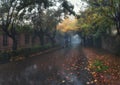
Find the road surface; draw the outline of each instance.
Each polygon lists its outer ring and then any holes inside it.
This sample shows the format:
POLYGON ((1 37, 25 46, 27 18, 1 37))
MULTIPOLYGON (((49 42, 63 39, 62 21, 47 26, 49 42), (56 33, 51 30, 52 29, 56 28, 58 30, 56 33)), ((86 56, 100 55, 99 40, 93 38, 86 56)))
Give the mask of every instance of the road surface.
POLYGON ((87 65, 88 65, 87 59, 84 55, 82 51, 82 49, 79 44, 75 44, 70 47, 65 48, 49 53, 38 56, 32 57, 22 61, 13 62, 5 64, 1 64, 0 67, 0 85, 95 85, 94 82, 90 83, 88 83, 94 80, 92 76, 89 71, 89 69, 87 69, 87 65))

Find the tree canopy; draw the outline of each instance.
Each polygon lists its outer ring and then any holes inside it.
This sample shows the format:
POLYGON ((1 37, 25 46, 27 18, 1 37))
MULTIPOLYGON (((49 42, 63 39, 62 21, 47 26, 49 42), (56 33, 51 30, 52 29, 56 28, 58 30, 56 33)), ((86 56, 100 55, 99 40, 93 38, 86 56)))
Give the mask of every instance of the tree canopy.
MULTIPOLYGON (((66 0, 0 0, 0 21, 1 27, 4 33, 8 36, 13 40, 13 49, 16 50, 17 46, 17 41, 16 37, 18 29, 21 27, 26 27, 25 23, 23 22, 28 21, 30 21, 31 22, 33 18, 34 18, 33 23, 34 24, 30 23, 32 25, 30 26, 34 25, 34 28, 39 30, 35 30, 39 32, 40 30, 44 28, 48 30, 52 30, 51 28, 54 28, 59 21, 55 19, 58 19, 58 15, 57 12, 53 13, 53 15, 51 16, 50 14, 48 18, 50 18, 54 16, 55 16, 55 17, 51 23, 51 24, 46 25, 50 28, 49 29, 46 27, 41 26, 45 23, 45 22, 43 18, 44 18, 48 15, 45 15, 46 14, 42 12, 47 10, 45 9, 49 9, 49 7, 56 6, 57 3, 61 4, 60 5, 61 10, 65 15, 70 14, 76 15, 75 14, 73 10, 73 8, 74 8, 72 4, 68 4, 70 3, 66 0), (36 16, 34 17, 32 16, 36 16)), ((43 33, 40 34, 43 35, 43 33)), ((28 25, 27 27, 29 27, 28 25)))
POLYGON ((66 18, 65 20, 64 20, 60 23, 59 24, 57 27, 57 29, 63 31, 61 32, 65 32, 73 30, 77 30, 78 29, 77 24, 77 19, 66 18))
POLYGON ((115 25, 117 30, 117 33, 120 34, 120 1, 118 0, 86 0, 87 2, 90 6, 91 7, 94 9, 96 9, 96 12, 102 15, 103 16, 108 17, 106 18, 112 19, 110 20, 114 22, 113 25, 115 25))
POLYGON ((80 18, 79 16, 78 23, 79 31, 82 32, 83 37, 84 36, 89 36, 100 37, 111 32, 111 28, 115 27, 114 28, 114 30, 117 30, 118 35, 119 33, 120 27, 119 27, 120 25, 119 24, 120 20, 119 22, 120 18, 119 20, 120 15, 119 12, 120 14, 119 6, 120 8, 120 4, 119 0, 114 1, 116 0, 82 0, 85 1, 88 3, 88 8, 84 11, 80 13, 80 18))

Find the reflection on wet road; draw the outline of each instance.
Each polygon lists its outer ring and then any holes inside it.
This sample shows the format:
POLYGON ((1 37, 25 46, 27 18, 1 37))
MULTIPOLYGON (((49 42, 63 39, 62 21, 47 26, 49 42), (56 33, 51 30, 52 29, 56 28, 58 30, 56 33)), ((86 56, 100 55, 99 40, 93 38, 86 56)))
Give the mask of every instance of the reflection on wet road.
POLYGON ((84 55, 82 51, 82 50, 79 45, 74 45, 74 46, 58 50, 51 53, 46 54, 30 58, 23 61, 18 62, 14 62, 6 64, 0 65, 0 85, 89 85, 95 85, 94 82, 92 82, 94 80, 93 79, 90 73, 88 68, 87 67, 88 64, 87 59, 84 55), (88 83, 89 82, 91 82, 92 83, 88 83))

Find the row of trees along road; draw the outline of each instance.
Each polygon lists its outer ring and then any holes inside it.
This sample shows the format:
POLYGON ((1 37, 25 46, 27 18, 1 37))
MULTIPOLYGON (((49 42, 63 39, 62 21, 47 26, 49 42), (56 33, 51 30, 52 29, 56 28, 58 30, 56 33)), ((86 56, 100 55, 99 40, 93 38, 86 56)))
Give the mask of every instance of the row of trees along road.
POLYGON ((79 30, 81 33, 81 34, 84 38, 88 37, 88 38, 92 37, 96 38, 107 35, 108 34, 108 30, 109 32, 113 26, 115 31, 116 30, 117 31, 117 35, 120 35, 120 1, 118 0, 82 0, 85 1, 88 5, 88 6, 86 10, 82 12, 80 12, 80 16, 78 18, 78 24, 77 24, 79 28, 79 30))
POLYGON ((24 31, 24 25, 26 25, 24 22, 26 21, 30 21, 30 24, 27 25, 28 27, 32 26, 35 34, 33 38, 36 36, 39 36, 41 43, 42 46, 44 43, 44 35, 46 34, 51 40, 51 42, 54 42, 54 38, 56 33, 56 25, 60 22, 61 14, 64 13, 64 15, 71 14, 75 14, 73 10, 74 7, 70 4, 69 3, 68 1, 64 0, 0 0, 0 21, 1 27, 4 33, 8 36, 13 40, 13 45, 12 49, 15 50, 17 49, 17 39, 16 34, 17 36, 17 31, 18 27, 22 27, 24 31), (55 10, 54 7, 58 2, 60 5, 59 9, 55 10), (52 21, 51 19, 52 17, 52 21))

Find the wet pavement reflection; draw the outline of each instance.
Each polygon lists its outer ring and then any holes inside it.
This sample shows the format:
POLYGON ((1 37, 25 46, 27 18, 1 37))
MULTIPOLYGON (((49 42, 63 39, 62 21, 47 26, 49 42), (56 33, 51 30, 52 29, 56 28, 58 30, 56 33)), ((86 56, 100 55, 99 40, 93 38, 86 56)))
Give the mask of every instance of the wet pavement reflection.
POLYGON ((81 45, 73 45, 73 46, 61 49, 47 54, 45 54, 38 56, 32 57, 28 59, 21 61, 17 62, 13 62, 6 64, 0 65, 0 85, 88 85, 88 84, 88 82, 91 82, 89 85, 95 85, 95 82, 93 82, 94 80, 91 74, 90 73, 89 69, 87 67, 88 63, 87 59, 84 55, 80 46, 81 45))

